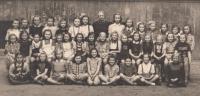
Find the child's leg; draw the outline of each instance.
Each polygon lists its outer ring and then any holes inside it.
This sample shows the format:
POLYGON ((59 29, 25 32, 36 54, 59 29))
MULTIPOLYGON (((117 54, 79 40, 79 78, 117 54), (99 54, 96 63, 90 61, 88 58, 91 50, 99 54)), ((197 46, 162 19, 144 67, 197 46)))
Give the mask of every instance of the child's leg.
POLYGON ((133 83, 131 79, 123 74, 120 74, 121 79, 128 83, 132 85, 133 83))
POLYGON ((67 76, 66 77, 70 80, 74 82, 76 81, 75 75, 73 74, 67 74, 67 76))
POLYGON ((82 80, 86 80, 88 78, 88 74, 86 73, 84 74, 79 74, 79 79, 82 80))
POLYGON ((64 83, 59 82, 58 81, 53 79, 54 78, 49 78, 46 80, 50 83, 55 84, 59 84, 57 85, 62 84, 64 83))
POLYGON ((131 78, 131 82, 133 82, 133 83, 139 80, 141 78, 137 75, 133 75, 131 78))
POLYGON ((114 83, 118 80, 120 79, 120 75, 117 75, 117 76, 110 78, 110 80, 109 84, 113 84, 114 83))
POLYGON ((94 85, 99 85, 100 83, 99 75, 98 77, 97 75, 94 79, 94 83, 93 81, 94 85))
POLYGON ((140 80, 142 82, 149 85, 153 85, 154 87, 155 83, 152 82, 145 79, 146 78, 141 77, 140 80))
POLYGON ((140 58, 136 60, 136 64, 139 66, 141 64, 142 60, 142 58, 141 60, 140 58))
POLYGON ((5 62, 6 64, 6 68, 9 70, 10 65, 14 63, 14 58, 11 56, 7 55, 6 58, 7 58, 5 62))
POLYGON ((90 76, 89 76, 87 80, 87 82, 89 85, 93 85, 94 83, 94 82, 90 76))
POLYGON ((189 61, 187 57, 182 58, 184 59, 184 67, 185 73, 184 71, 185 75, 185 83, 189 82, 188 81, 189 76, 190 72, 189 73, 190 67, 189 61))
POLYGON ((151 78, 150 82, 154 82, 159 79, 159 75, 155 74, 157 75, 154 75, 152 79, 151 78))
POLYGON ((99 79, 105 83, 109 82, 108 81, 108 78, 107 77, 103 75, 99 75, 99 79))

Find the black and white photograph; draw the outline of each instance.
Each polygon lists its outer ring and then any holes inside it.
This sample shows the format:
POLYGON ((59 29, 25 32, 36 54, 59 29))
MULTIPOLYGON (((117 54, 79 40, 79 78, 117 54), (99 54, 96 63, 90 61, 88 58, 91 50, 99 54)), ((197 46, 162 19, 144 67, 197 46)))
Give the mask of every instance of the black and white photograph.
POLYGON ((0 96, 199 96, 200 94, 200 41, 200 1, 196 0, 1 0, 0 3, 0 96))

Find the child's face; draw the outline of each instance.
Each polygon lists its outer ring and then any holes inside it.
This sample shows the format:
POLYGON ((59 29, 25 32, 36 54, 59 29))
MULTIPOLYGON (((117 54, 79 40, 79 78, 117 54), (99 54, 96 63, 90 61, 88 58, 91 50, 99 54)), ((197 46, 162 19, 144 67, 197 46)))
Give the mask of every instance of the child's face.
POLYGON ((156 24, 155 23, 151 23, 150 26, 150 30, 155 30, 156 26, 156 24))
POLYGON ((98 16, 100 20, 103 20, 105 17, 103 12, 99 12, 98 16))
POLYGON ((78 26, 76 27, 80 26, 80 19, 75 19, 74 22, 74 26, 78 26))
POLYGON ((184 33, 188 34, 189 32, 190 34, 190 30, 189 26, 184 26, 184 33))
POLYGON ((46 31, 44 35, 45 39, 47 39, 47 40, 51 38, 51 31, 46 31))
POLYGON ((89 37, 89 41, 94 41, 95 39, 94 40, 94 35, 90 35, 89 37))
POLYGON ((10 42, 11 42, 13 43, 17 41, 17 37, 14 35, 13 34, 10 38, 10 42))
POLYGON ((83 36, 82 35, 78 35, 77 37, 77 41, 81 42, 83 40, 83 36))
POLYGON ((146 65, 149 61, 149 56, 148 55, 144 55, 143 60, 146 65))
POLYGON ((139 27, 139 31, 143 32, 145 28, 144 25, 145 24, 140 24, 139 27))
POLYGON ((34 23, 35 25, 39 25, 40 23, 40 18, 39 17, 35 17, 34 19, 34 23))
POLYGON ((42 53, 41 55, 40 53, 40 59, 42 62, 46 61, 46 54, 42 53))
POLYGON ((23 33, 21 38, 23 39, 21 40, 27 40, 28 38, 28 34, 27 33, 23 33))
POLYGON ((186 39, 185 35, 180 35, 180 42, 185 42, 186 40, 186 39))
POLYGON ((130 18, 129 20, 127 20, 126 24, 129 28, 130 27, 134 24, 131 22, 133 22, 130 18))
POLYGON ((19 21, 18 20, 14 20, 12 25, 14 28, 18 28, 19 26, 19 21))
POLYGON ((47 23, 48 26, 53 26, 54 22, 52 18, 48 18, 47 23))
POLYGON ((162 43, 162 36, 158 36, 156 41, 159 43, 162 43))
POLYGON ((62 21, 61 20, 60 25, 62 28, 66 27, 66 21, 62 21))
POLYGON ((91 53, 92 57, 96 57, 97 55, 97 50, 92 50, 91 53))
POLYGON ((179 60, 179 56, 175 54, 173 57, 173 61, 176 62, 180 61, 179 60))
POLYGON ((59 42, 62 42, 62 37, 63 39, 62 35, 58 35, 56 39, 58 43, 59 42))
POLYGON ((115 58, 110 58, 109 61, 109 63, 112 67, 115 63, 115 58))
POLYGON ((129 66, 133 63, 132 62, 130 58, 127 58, 125 62, 126 65, 129 66))
POLYGON ((120 23, 121 17, 120 15, 115 15, 114 18, 115 23, 120 23))
POLYGON ((28 27, 28 20, 22 20, 22 26, 26 27, 27 25, 28 27))
POLYGON ((148 42, 150 42, 151 38, 150 35, 146 35, 145 37, 145 41, 148 42))
POLYGON ((133 39, 137 41, 138 41, 140 37, 139 38, 139 34, 134 34, 134 35, 133 39))
POLYGON ((88 17, 83 17, 82 21, 84 25, 87 25, 89 21, 88 17))
POLYGON ((166 24, 164 24, 161 26, 161 30, 165 32, 166 30, 167 32, 167 28, 166 24))
POLYGON ((173 35, 174 34, 177 34, 178 32, 178 27, 174 27, 172 30, 173 35))
POLYGON ((112 36, 112 40, 117 40, 118 38, 118 37, 117 33, 113 33, 112 36))
POLYGON ((40 36, 37 34, 36 36, 35 34, 33 39, 35 42, 39 42, 40 40, 40 36))
POLYGON ((22 62, 23 60, 23 56, 22 55, 18 55, 16 58, 17 62, 22 62))
POLYGON ((75 58, 75 62, 78 63, 82 62, 81 61, 81 56, 76 56, 75 58))
POLYGON ((62 57, 62 52, 57 52, 56 55, 57 59, 61 59, 62 57))
POLYGON ((64 36, 64 40, 67 41, 69 41, 70 37, 68 34, 65 34, 64 36))
POLYGON ((169 34, 167 38, 169 42, 173 42, 174 38, 173 34, 169 34))
POLYGON ((121 39, 122 42, 127 42, 128 40, 127 36, 123 35, 121 39))
POLYGON ((106 39, 106 34, 103 32, 102 31, 99 35, 100 42, 101 41, 105 41, 106 39))

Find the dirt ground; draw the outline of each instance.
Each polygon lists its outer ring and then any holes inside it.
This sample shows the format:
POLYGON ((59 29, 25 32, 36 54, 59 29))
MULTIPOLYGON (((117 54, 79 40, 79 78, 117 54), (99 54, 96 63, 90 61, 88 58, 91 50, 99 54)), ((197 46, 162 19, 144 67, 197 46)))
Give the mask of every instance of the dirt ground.
POLYGON ((189 84, 186 88, 169 88, 164 85, 160 86, 127 86, 123 85, 115 86, 93 86, 73 85, 44 85, 44 86, 32 84, 22 85, 11 85, 7 82, 6 75, 7 73, 5 67, 4 61, 4 57, 1 57, 0 60, 1 63, 0 68, 0 96, 103 96, 152 96, 199 96, 200 92, 199 90, 200 88, 200 64, 199 66, 200 61, 193 61, 193 63, 191 67, 191 81, 189 84))

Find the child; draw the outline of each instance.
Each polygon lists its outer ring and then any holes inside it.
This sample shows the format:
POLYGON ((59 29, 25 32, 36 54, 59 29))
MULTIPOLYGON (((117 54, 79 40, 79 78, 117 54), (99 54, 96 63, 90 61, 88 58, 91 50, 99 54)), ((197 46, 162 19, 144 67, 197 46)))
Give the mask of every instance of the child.
POLYGON ((101 67, 102 65, 102 61, 100 57, 99 56, 97 49, 94 48, 90 50, 90 54, 88 59, 87 57, 87 70, 89 77, 88 75, 88 79, 87 81, 89 85, 96 85, 100 84, 100 80, 99 75, 102 75, 101 67))
POLYGON ((87 46, 87 45, 84 39, 84 37, 82 33, 78 33, 75 38, 75 42, 73 43, 74 47, 74 50, 76 51, 74 51, 76 55, 86 56, 86 52, 87 48, 86 50, 87 46))
POLYGON ((11 84, 24 84, 29 82, 29 68, 28 64, 24 62, 22 54, 18 54, 20 53, 16 54, 14 63, 12 64, 11 65, 9 69, 9 75, 8 77, 10 78, 8 78, 11 84))
POLYGON ((64 41, 63 42, 63 58, 68 61, 70 61, 74 55, 73 45, 72 40, 71 34, 69 33, 64 33, 63 36, 64 41))
POLYGON ((47 55, 48 62, 49 60, 50 62, 53 57, 53 52, 55 49, 54 43, 52 39, 52 35, 51 30, 44 30, 44 32, 42 33, 44 33, 42 42, 42 46, 40 50, 40 52, 44 51, 47 55))
POLYGON ((144 40, 142 44, 143 53, 145 54, 149 54, 151 57, 153 54, 153 41, 151 36, 153 35, 147 34, 146 33, 144 40))
POLYGON ((20 35, 19 25, 19 21, 20 20, 17 19, 13 20, 12 25, 12 27, 7 30, 7 34, 6 35, 5 40, 8 41, 10 35, 12 34, 16 35, 17 39, 19 39, 20 35))
POLYGON ((185 34, 181 34, 178 42, 175 46, 175 53, 179 53, 180 55, 181 63, 182 61, 184 65, 185 75, 185 84, 189 83, 188 82, 188 79, 190 75, 190 71, 191 57, 191 50, 190 46, 187 42, 186 39, 186 35, 185 34))
POLYGON ((91 33, 90 32, 87 38, 86 37, 87 41, 87 52, 89 53, 90 50, 96 47, 95 43, 96 41, 94 32, 91 33))
POLYGON ((120 75, 121 79, 131 85, 137 84, 136 83, 136 81, 139 80, 139 76, 137 76, 137 69, 135 65, 134 63, 133 65, 131 58, 129 57, 128 56, 125 60, 125 64, 121 64, 120 67, 120 75))
POLYGON ((191 26, 187 25, 185 25, 183 29, 183 32, 186 36, 187 43, 190 45, 191 51, 193 51, 195 46, 195 43, 194 36, 191 31, 191 26))
POLYGON ((163 41, 161 40, 163 40, 162 35, 158 35, 155 44, 154 42, 153 55, 153 59, 155 64, 156 70, 158 74, 161 78, 160 79, 164 80, 164 74, 165 76, 164 71, 164 66, 165 54, 166 50, 165 52, 166 47, 165 49, 166 46, 165 46, 163 41))
POLYGON ((111 55, 108 59, 107 63, 104 67, 105 75, 101 77, 101 78, 103 82, 102 84, 104 85, 108 85, 113 84, 118 80, 120 79, 119 70, 119 66, 117 65, 117 61, 115 56, 113 55, 111 55))
POLYGON ((88 34, 94 32, 93 26, 89 24, 89 17, 85 15, 85 16, 82 17, 81 20, 80 32, 84 35, 84 38, 88 37, 88 34))
POLYGON ((136 30, 139 34, 141 38, 141 40, 145 40, 144 39, 146 32, 146 27, 144 23, 140 22, 137 24, 137 30, 136 30))
POLYGON ((179 54, 175 53, 172 57, 173 57, 172 63, 171 61, 168 67, 167 66, 168 70, 167 75, 168 79, 167 84, 169 87, 178 86, 185 86, 185 82, 184 81, 185 77, 184 79, 184 68, 183 64, 180 60, 180 58, 179 54))
POLYGON ((58 27, 54 25, 54 21, 55 21, 53 17, 49 17, 47 20, 47 23, 43 29, 43 33, 44 35, 44 31, 47 30, 51 30, 52 35, 52 39, 55 39, 55 35, 57 30, 58 30, 58 27))
POLYGON ((19 30, 22 32, 23 31, 25 31, 29 34, 30 33, 29 28, 29 23, 27 19, 22 19, 21 21, 21 25, 19 30))
POLYGON ((47 60, 47 56, 45 52, 41 52, 43 53, 40 53, 39 57, 39 61, 36 63, 34 67, 35 71, 33 75, 34 75, 34 81, 38 83, 43 85, 49 77, 50 76, 51 66, 48 62, 47 60))
POLYGON ((129 36, 133 35, 134 31, 135 32, 132 19, 128 18, 126 20, 125 27, 123 33, 125 35, 128 37, 131 37, 129 36))
POLYGON ((67 78, 66 77, 67 72, 68 68, 68 66, 66 60, 63 59, 63 55, 62 50, 58 50, 56 51, 55 52, 55 60, 52 62, 52 66, 50 78, 47 79, 47 81, 53 84, 64 84, 64 80, 65 82, 67 78))
POLYGON ((68 33, 68 28, 67 21, 64 19, 62 19, 59 24, 58 29, 56 32, 56 35, 61 34, 68 33))
POLYGON ((172 28, 172 32, 176 41, 178 41, 178 38, 180 34, 180 29, 177 25, 173 25, 172 28))
POLYGON ((158 81, 159 77, 156 73, 154 64, 151 63, 150 56, 148 54, 144 54, 143 57, 143 63, 139 65, 138 70, 138 75, 140 76, 140 80, 142 83, 154 86, 157 85, 155 83, 157 79, 158 81))
POLYGON ((74 37, 78 34, 76 33, 80 33, 80 19, 79 18, 75 18, 73 21, 73 25, 69 28, 69 33, 71 34, 72 38, 76 38, 74 37))
POLYGON ((169 32, 169 25, 167 24, 161 24, 160 33, 159 33, 162 37, 163 39, 163 43, 166 39, 166 36, 169 32))
POLYGON ((137 65, 135 66, 139 67, 138 66, 141 62, 141 58, 140 60, 142 53, 143 55, 142 48, 141 38, 138 32, 137 32, 133 34, 133 40, 130 44, 129 49, 129 54, 132 58, 132 63, 136 63, 137 65))
POLYGON ((17 39, 16 35, 12 34, 10 34, 8 38, 8 42, 5 46, 5 52, 7 60, 6 59, 7 69, 9 69, 11 63, 12 65, 14 63, 14 59, 16 54, 19 53, 20 45, 17 41, 17 39))
POLYGON ((159 33, 159 31, 156 27, 156 22, 154 21, 149 21, 149 29, 147 33, 151 34, 152 39, 153 43, 156 41, 156 38, 159 33))
POLYGON ((119 37, 117 32, 113 32, 112 34, 111 32, 111 38, 109 42, 109 53, 112 54, 116 55, 117 56, 121 49, 121 41, 118 39, 119 37))
POLYGON ((129 56, 129 48, 130 42, 129 44, 128 39, 126 35, 122 35, 121 38, 121 49, 119 54, 119 58, 118 58, 120 62, 121 60, 121 63, 124 63, 125 60, 123 60, 129 56))
POLYGON ((67 75, 68 79, 74 82, 74 83, 83 84, 84 82, 85 79, 86 81, 88 77, 87 68, 86 61, 85 63, 82 57, 83 56, 77 55, 75 55, 75 56, 71 62, 70 61, 69 67, 69 71, 67 75))
POLYGON ((122 18, 120 14, 114 14, 113 17, 113 24, 109 25, 108 31, 109 35, 110 36, 113 32, 117 32, 119 36, 120 37, 123 32, 123 31, 125 27, 122 23, 122 18))
POLYGON ((39 34, 35 34, 33 37, 33 39, 31 45, 31 53, 30 51, 31 57, 31 62, 33 62, 37 60, 38 58, 39 52, 40 54, 40 49, 42 45, 42 42, 40 40, 40 35, 39 34))
POLYGON ((35 34, 39 34, 40 37, 42 37, 42 31, 44 27, 41 22, 41 18, 38 16, 34 16, 32 20, 32 27, 31 25, 29 31, 30 29, 30 37, 32 40, 35 34))
POLYGON ((63 50, 63 34, 57 34, 55 40, 55 51, 59 50, 63 50))

